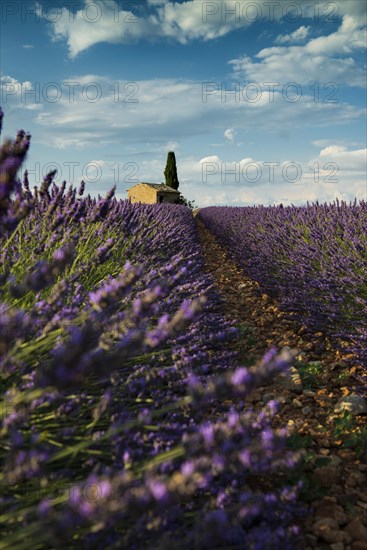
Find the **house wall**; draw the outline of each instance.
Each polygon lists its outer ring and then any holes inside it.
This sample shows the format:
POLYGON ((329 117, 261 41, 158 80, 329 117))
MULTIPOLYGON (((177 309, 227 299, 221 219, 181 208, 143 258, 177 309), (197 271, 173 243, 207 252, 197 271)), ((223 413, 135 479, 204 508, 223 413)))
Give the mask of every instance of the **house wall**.
POLYGON ((153 188, 143 184, 139 184, 129 190, 128 191, 128 198, 134 203, 140 202, 146 204, 153 204, 159 202, 157 195, 164 197, 162 203, 173 203, 179 198, 179 194, 173 193, 166 193, 153 188))
POLYGON ((142 185, 138 185, 130 190, 128 190, 128 197, 131 201, 133 203, 141 202, 147 204, 153 204, 157 202, 157 191, 149 186, 142 185))

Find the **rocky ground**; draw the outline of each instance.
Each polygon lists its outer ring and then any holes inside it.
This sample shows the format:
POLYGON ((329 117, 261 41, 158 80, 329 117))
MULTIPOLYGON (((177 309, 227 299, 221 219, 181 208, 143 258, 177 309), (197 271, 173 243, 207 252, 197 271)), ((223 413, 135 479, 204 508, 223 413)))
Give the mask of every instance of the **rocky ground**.
POLYGON ((310 516, 302 527, 304 534, 304 549, 367 550, 367 400, 358 396, 356 391, 357 383, 355 376, 361 368, 347 360, 351 358, 334 349, 324 334, 308 332, 306 328, 286 319, 274 300, 262 293, 258 284, 244 275, 201 222, 197 221, 207 270, 214 276, 215 282, 224 302, 224 312, 235 321, 239 329, 238 349, 242 364, 251 365, 273 345, 279 348, 286 346, 299 351, 290 377, 280 377, 270 385, 254 392, 250 398, 256 407, 272 399, 278 399, 282 405, 274 421, 275 425, 287 425, 291 434, 290 443, 294 449, 302 449, 304 456, 299 473, 304 482, 302 498, 310 510, 310 516))

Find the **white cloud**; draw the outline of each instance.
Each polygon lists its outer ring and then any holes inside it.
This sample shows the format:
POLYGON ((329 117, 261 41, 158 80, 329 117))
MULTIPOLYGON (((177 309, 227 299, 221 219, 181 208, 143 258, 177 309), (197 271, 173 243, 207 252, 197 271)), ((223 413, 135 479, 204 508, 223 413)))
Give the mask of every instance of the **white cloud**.
POLYGON ((319 157, 323 159, 327 159, 336 163, 344 169, 347 169, 353 171, 365 172, 367 165, 367 149, 349 150, 344 146, 338 145, 330 145, 319 152, 319 157))
POLYGON ((204 165, 206 163, 215 163, 220 164, 221 160, 219 156, 217 155, 210 155, 212 156, 203 157, 199 162, 200 171, 203 164, 204 165))
POLYGON ((65 150, 76 149, 80 150, 89 147, 91 147, 94 142, 94 139, 82 139, 81 135, 77 135, 79 136, 73 138, 69 137, 55 136, 53 142, 53 146, 57 149, 65 150))
POLYGON ((235 74, 239 77, 256 82, 275 82, 283 84, 291 82, 302 84, 313 82, 319 82, 321 74, 323 83, 335 83, 335 88, 323 93, 325 97, 329 92, 333 95, 329 98, 338 99, 338 85, 345 84, 351 86, 366 87, 365 71, 362 67, 358 66, 351 56, 354 50, 366 48, 366 30, 363 26, 363 20, 346 15, 337 31, 331 34, 309 40, 305 45, 277 46, 263 49, 255 57, 260 60, 255 62, 247 55, 229 62, 233 66, 235 74))
POLYGON ((308 35, 309 31, 309 27, 302 26, 297 29, 297 30, 290 34, 284 35, 278 35, 278 36, 275 40, 276 43, 281 43, 294 42, 303 41, 308 35))
MULTIPOLYGON (((54 30, 50 35, 51 40, 55 41, 65 39, 68 45, 70 58, 74 58, 79 53, 98 43, 104 42, 111 43, 126 43, 130 42, 134 43, 137 39, 142 37, 144 32, 148 32, 149 27, 149 23, 143 19, 139 19, 133 12, 119 9, 119 4, 113 0, 84 0, 84 6, 74 14, 65 7, 60 9, 59 16, 52 25, 54 30)), ((38 15, 48 20, 47 13, 44 12, 42 5, 37 4, 38 15)))
MULTIPOLYGON (((326 22, 335 21, 342 15, 352 15, 359 17, 364 13, 363 2, 352 0, 348 2, 338 0, 332 3, 325 0, 307 6, 303 0, 296 0, 291 3, 286 0, 280 0, 272 5, 268 2, 253 2, 253 0, 229 0, 209 2, 202 0, 189 0, 182 2, 150 0, 147 5, 151 10, 141 14, 140 9, 135 13, 120 8, 119 2, 112 0, 84 0, 84 6, 74 14, 65 7, 60 10, 60 16, 52 24, 53 30, 50 36, 52 40, 66 40, 71 58, 95 44, 103 42, 114 43, 133 43, 139 40, 160 40, 169 38, 182 44, 192 40, 212 40, 223 36, 236 29, 249 27, 255 20, 266 19, 271 21, 313 19, 319 21, 324 18, 326 22), (318 14, 314 13, 317 5, 318 14)), ((44 11, 39 3, 37 7, 39 16, 51 22, 44 11)), ((298 30, 299 38, 306 32, 298 30)))
POLYGON ((366 48, 366 22, 353 16, 345 15, 343 18, 341 25, 337 31, 327 36, 321 36, 312 40, 305 46, 305 50, 310 54, 317 55, 349 54, 355 49, 362 48, 366 48))
POLYGON ((26 45, 22 45, 22 48, 27 49, 33 49, 34 47, 34 45, 24 44, 26 45))
POLYGON ((17 108, 33 111, 42 110, 42 103, 40 95, 31 82, 27 81, 22 82, 9 75, 0 76, 0 82, 1 102, 3 109, 16 107, 17 108))
POLYGON ((43 109, 42 105, 37 103, 32 103, 34 104, 25 104, 23 108, 27 110, 34 111, 39 111, 43 109))
POLYGON ((233 128, 230 128, 225 130, 224 135, 225 138, 228 142, 233 143, 234 141, 235 136, 235 132, 233 128))
POLYGON ((339 145, 330 145, 320 151, 319 156, 322 157, 322 156, 335 155, 344 151, 346 151, 346 147, 339 145))

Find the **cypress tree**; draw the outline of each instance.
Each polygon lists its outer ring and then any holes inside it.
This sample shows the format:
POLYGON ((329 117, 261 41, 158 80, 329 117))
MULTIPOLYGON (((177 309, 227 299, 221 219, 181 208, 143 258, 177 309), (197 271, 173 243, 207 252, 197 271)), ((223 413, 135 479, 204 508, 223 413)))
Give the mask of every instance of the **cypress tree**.
POLYGON ((164 171, 165 180, 165 184, 173 189, 178 190, 179 184, 177 173, 176 161, 174 152, 170 151, 168 153, 166 167, 164 171))

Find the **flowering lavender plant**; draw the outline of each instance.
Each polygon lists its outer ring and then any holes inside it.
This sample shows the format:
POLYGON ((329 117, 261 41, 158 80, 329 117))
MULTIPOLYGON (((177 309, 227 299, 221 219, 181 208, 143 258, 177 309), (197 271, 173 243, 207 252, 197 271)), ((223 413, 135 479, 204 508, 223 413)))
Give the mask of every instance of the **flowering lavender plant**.
MULTIPOLYGON (((1 238, 0 362, 2 377, 0 417, 3 514, 0 519, 5 548, 122 548, 285 548, 298 548, 296 488, 284 486, 269 488, 262 480, 293 467, 296 457, 285 450, 286 432, 270 428, 277 404, 270 402, 261 412, 252 411, 246 401, 249 392, 286 368, 292 360, 292 353, 277 355, 273 349, 253 369, 240 368, 230 345, 237 335, 232 322, 221 315, 221 301, 205 271, 195 221, 188 209, 178 205, 135 205, 115 199, 112 189, 105 198, 84 196, 84 184, 78 190, 54 184, 50 173, 39 189, 30 190, 27 174, 14 197, 15 163, 2 164, 6 203, 2 201, 2 218, 5 222, 1 238), (14 228, 6 222, 18 199, 32 206, 14 228)), ((8 158, 15 150, 6 144, 0 158, 8 158)))

